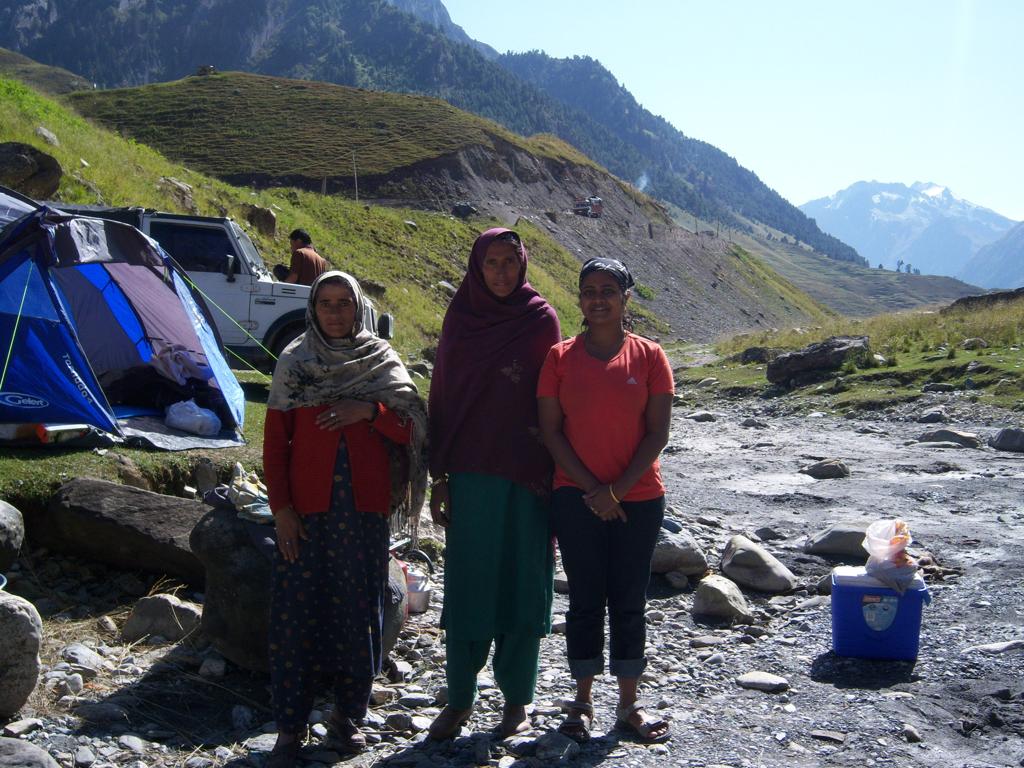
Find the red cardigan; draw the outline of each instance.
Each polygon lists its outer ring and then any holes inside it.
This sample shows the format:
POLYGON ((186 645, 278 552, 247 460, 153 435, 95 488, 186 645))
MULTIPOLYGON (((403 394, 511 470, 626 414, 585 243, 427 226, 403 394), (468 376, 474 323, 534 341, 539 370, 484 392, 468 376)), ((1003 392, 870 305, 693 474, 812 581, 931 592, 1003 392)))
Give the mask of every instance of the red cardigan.
POLYGON ((304 407, 286 411, 268 409, 266 415, 263 452, 265 478, 271 510, 276 512, 290 505, 300 516, 325 512, 329 506, 335 464, 340 438, 344 435, 348 448, 355 506, 358 511, 387 515, 390 509, 391 493, 389 452, 386 440, 402 445, 410 444, 413 422, 378 404, 378 413, 374 421, 362 420, 338 430, 325 430, 316 425, 315 418, 330 406, 304 407))

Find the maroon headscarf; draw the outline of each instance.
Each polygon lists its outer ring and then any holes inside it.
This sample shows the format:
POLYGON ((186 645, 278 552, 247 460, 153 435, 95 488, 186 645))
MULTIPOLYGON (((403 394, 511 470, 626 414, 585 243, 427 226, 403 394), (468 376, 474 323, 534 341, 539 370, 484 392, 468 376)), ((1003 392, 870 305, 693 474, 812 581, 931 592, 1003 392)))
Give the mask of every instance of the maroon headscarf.
POLYGON ((539 494, 549 492, 553 463, 539 436, 536 389, 540 369, 551 346, 561 340, 559 321, 553 309, 526 281, 527 257, 525 247, 519 246, 520 268, 518 287, 508 296, 500 300, 486 286, 481 268, 489 245, 509 229, 493 228, 480 235, 473 245, 467 272, 446 313, 436 356, 429 401, 430 470, 435 478, 447 472, 474 472, 500 476, 522 485, 539 494))

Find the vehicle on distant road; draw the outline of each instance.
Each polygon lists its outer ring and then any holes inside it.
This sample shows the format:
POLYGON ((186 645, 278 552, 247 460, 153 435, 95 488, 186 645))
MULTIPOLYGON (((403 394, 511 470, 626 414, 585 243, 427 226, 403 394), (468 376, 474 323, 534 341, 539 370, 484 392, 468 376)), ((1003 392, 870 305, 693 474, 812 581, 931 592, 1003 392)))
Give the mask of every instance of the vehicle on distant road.
POLYGON ((603 201, 600 197, 594 196, 590 196, 585 198, 577 198, 574 202, 572 212, 577 215, 585 216, 593 218, 600 218, 603 214, 603 201))

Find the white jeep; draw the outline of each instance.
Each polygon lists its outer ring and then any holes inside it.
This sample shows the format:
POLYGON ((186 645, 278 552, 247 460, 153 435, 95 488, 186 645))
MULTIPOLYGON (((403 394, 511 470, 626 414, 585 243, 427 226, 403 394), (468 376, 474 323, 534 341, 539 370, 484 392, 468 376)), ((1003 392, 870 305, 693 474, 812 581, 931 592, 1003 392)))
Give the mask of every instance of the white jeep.
MULTIPOLYGON (((263 370, 272 370, 274 360, 287 345, 305 330, 305 312, 311 287, 277 281, 268 269, 255 245, 243 229, 230 218, 170 214, 136 207, 110 208, 56 204, 59 209, 74 214, 115 220, 131 224, 153 238, 185 271, 198 289, 214 320, 230 364, 234 365, 236 356, 263 370)), ((367 296, 365 324, 370 331, 385 339, 392 338, 393 320, 391 314, 380 314, 367 296)))

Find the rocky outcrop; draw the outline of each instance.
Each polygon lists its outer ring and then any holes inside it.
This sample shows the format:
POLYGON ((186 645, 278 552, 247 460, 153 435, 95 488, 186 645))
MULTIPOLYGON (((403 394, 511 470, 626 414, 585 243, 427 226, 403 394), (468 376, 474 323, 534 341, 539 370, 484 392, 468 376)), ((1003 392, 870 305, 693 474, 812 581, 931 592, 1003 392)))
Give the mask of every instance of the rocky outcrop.
POLYGON ((272 237, 276 235, 277 218, 273 210, 261 206, 253 205, 246 205, 244 210, 246 219, 259 233, 265 236, 272 237))
MULTIPOLYGON (((8 718, 18 712, 28 699, 35 688, 40 670, 39 652, 42 634, 42 623, 39 614, 31 603, 19 597, 0 591, 0 681, 0 721, 8 718)), ((0 757, 0 766, 5 765, 0 757)))
POLYGON ((841 459, 826 459, 801 468, 799 472, 807 475, 816 479, 836 479, 850 476, 850 471, 847 465, 841 459))
POLYGON ((24 540, 24 522, 20 511, 5 501, 0 500, 0 574, 5 573, 16 560, 24 540))
POLYGON ((203 568, 189 547, 188 538, 191 530, 208 508, 200 502, 154 493, 101 480, 78 478, 62 486, 51 500, 46 511, 30 519, 30 534, 35 544, 118 567, 178 577, 192 584, 201 585, 203 581, 203 568))
POLYGON ((826 373, 837 370, 850 360, 856 364, 864 362, 870 354, 869 339, 863 336, 841 336, 830 338, 818 343, 812 344, 802 349, 780 355, 768 363, 766 370, 766 376, 769 382, 779 384, 791 382, 794 378, 826 373))
POLYGON ((38 199, 49 199, 57 192, 63 173, 63 169, 55 158, 27 144, 16 142, 0 142, 0 184, 16 190, 27 196, 38 199))
MULTIPOLYGON (((190 534, 191 547, 205 568, 206 584, 201 626, 203 634, 225 658, 246 669, 265 672, 268 668, 267 643, 271 589, 271 572, 274 544, 272 527, 241 521, 232 510, 213 509, 200 519, 190 534)), ((401 601, 386 601, 384 636, 384 652, 393 648, 406 615, 407 592, 404 574, 399 564, 391 559, 390 581, 400 591, 401 601)))

